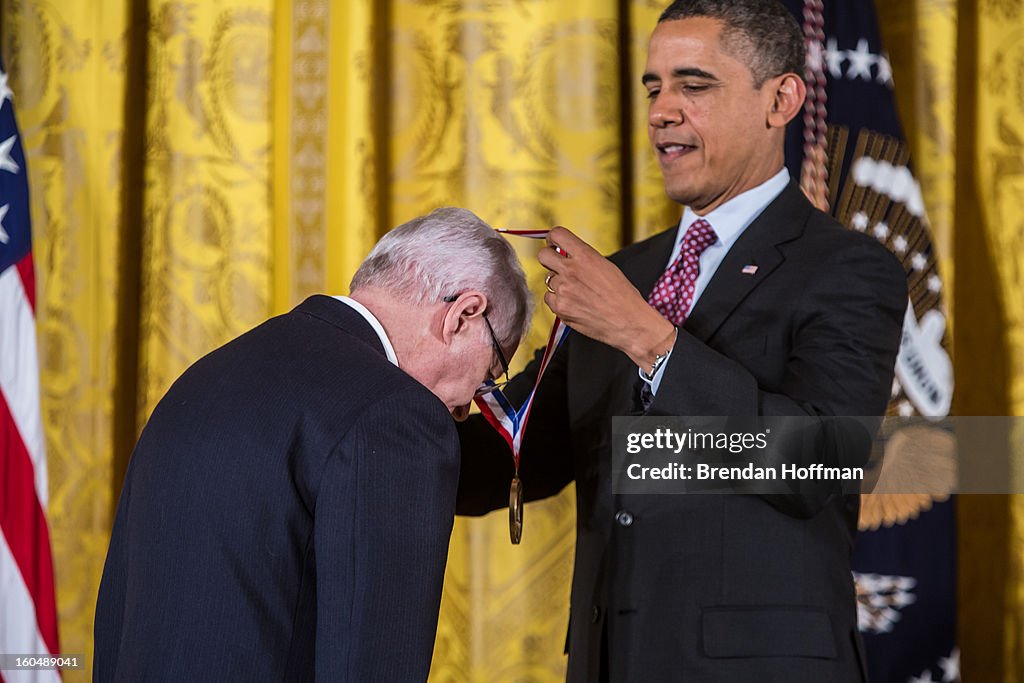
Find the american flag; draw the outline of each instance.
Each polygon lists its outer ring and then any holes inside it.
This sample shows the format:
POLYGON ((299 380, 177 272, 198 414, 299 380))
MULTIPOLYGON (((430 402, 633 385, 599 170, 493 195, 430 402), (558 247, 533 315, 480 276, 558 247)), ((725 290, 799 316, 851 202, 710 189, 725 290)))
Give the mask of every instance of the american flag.
MULTIPOLYGON (((35 291, 26 165, 13 110, 13 97, 5 70, 0 62, 0 653, 10 655, 58 655, 59 649, 52 562, 46 513, 47 501, 47 469, 40 409, 39 371, 35 329, 35 291)), ((30 671, 0 670, 0 681, 60 681, 57 670, 30 671)))

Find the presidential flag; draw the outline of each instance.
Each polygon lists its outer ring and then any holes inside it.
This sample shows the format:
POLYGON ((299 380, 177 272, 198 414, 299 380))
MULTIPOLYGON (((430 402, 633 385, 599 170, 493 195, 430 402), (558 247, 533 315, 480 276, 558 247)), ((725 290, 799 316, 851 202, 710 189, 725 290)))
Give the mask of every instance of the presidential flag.
MULTIPOLYGON (((59 654, 53 571, 46 512, 47 504, 47 467, 40 410, 39 372, 35 326, 35 292, 26 165, 13 109, 14 99, 5 70, 0 62, 0 654, 42 656, 59 654)), ((30 671, 7 669, 0 671, 0 681, 60 681, 60 674, 54 669, 30 671)))
MULTIPOLYGON (((804 75, 809 91, 801 120, 787 132, 787 166, 813 202, 852 229, 869 234, 890 249, 905 266, 909 293, 901 345, 888 415, 944 418, 949 412, 954 388, 942 284, 920 187, 911 170, 908 148, 897 117, 890 63, 882 45, 873 3, 860 0, 783 0, 803 28, 809 55, 804 75)), ((956 547, 954 503, 949 495, 910 494, 905 490, 862 495, 860 527, 854 558, 860 629, 865 640, 869 679, 876 683, 950 682, 959 680, 959 655, 956 645, 956 547)), ((904 463, 911 472, 922 469, 913 461, 922 451, 953 456, 948 434, 927 426, 927 420, 911 434, 891 433, 885 447, 886 463, 904 463)), ((953 491, 956 481, 929 482, 929 490, 953 491)))

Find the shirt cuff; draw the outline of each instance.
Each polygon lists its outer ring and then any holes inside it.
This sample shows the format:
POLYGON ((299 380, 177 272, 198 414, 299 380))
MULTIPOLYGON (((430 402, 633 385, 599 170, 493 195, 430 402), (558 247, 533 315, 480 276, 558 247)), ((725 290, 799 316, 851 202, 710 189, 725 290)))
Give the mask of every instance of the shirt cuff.
POLYGON ((638 368, 638 373, 641 379, 650 386, 651 394, 656 395, 666 368, 670 361, 671 360, 672 350, 669 350, 665 358, 651 379, 642 371, 644 370, 638 368))

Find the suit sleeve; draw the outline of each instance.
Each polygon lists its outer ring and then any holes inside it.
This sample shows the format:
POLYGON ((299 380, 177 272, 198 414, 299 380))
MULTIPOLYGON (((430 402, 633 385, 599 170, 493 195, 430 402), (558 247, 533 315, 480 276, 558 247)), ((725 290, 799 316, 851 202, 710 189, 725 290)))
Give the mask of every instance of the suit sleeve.
MULTIPOLYGON (((569 347, 574 333, 570 334, 552 358, 539 386, 524 435, 521 454, 520 473, 527 500, 537 500, 557 494, 573 479, 573 462, 569 423, 566 380, 569 347)), ((481 515, 508 505, 510 483, 514 474, 514 462, 511 450, 506 442, 482 416, 477 414, 458 426, 462 457, 458 496, 458 513, 464 515, 481 515)), ((524 370, 511 380, 504 392, 514 406, 522 405, 535 383, 544 350, 540 348, 524 370)))
MULTIPOLYGON (((684 330, 680 330, 670 363, 648 413, 652 415, 829 416, 884 416, 890 393, 907 300, 905 273, 897 260, 875 242, 859 241, 850 247, 836 250, 818 264, 812 287, 806 288, 799 299, 786 305, 795 307, 796 323, 781 385, 777 391, 765 391, 746 367, 714 350, 684 330)), ((828 502, 825 496, 768 496, 770 503, 801 518, 815 514, 828 502)))
POLYGON ((314 540, 317 583, 316 680, 345 681, 426 680, 431 660, 449 541, 454 518, 459 455, 458 441, 451 417, 437 399, 406 391, 379 400, 367 409, 330 456, 324 470, 315 507, 314 540))

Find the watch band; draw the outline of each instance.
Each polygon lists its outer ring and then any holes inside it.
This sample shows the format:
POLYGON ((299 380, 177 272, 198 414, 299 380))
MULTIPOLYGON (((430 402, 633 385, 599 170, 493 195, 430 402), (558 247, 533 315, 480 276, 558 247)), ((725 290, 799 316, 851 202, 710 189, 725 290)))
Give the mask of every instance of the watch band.
POLYGON ((656 354, 655 358, 651 365, 651 368, 649 372, 641 371, 645 379, 649 381, 653 381, 654 377, 667 360, 670 355, 678 336, 678 328, 675 328, 675 334, 672 345, 667 349, 664 352, 656 354))

